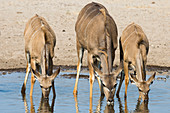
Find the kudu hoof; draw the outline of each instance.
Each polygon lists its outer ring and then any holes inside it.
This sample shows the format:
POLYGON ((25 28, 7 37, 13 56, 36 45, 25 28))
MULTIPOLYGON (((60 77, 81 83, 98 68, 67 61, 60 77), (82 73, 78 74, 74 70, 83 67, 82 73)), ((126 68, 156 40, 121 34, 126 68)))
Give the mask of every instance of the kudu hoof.
POLYGON ((73 91, 73 95, 76 96, 77 96, 78 92, 77 91, 73 91))

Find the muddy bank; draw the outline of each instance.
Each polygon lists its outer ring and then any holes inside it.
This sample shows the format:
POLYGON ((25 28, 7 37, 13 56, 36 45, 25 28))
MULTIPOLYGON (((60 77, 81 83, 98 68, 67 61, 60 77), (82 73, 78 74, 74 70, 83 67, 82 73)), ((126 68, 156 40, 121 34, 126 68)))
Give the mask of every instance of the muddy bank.
MULTIPOLYGON (((77 67, 75 66, 68 66, 56 65, 52 68, 55 70, 59 68, 60 66, 61 72, 62 72, 64 73, 60 76, 70 78, 75 78, 76 76, 76 71, 77 67), (70 74, 67 74, 68 73, 70 74)), ((166 75, 170 76, 170 67, 166 67, 154 66, 148 66, 146 67, 147 75, 150 74, 154 74, 152 73, 157 72, 156 76, 157 75, 163 75, 167 76, 166 75)), ((6 75, 7 73, 9 74, 15 72, 24 72, 27 70, 24 68, 16 68, 12 69, 0 69, 0 75, 6 75)), ((88 78, 89 72, 88 67, 86 66, 82 66, 80 74, 81 79, 82 78, 88 78)), ((116 66, 112 69, 114 70, 118 67, 116 66)))

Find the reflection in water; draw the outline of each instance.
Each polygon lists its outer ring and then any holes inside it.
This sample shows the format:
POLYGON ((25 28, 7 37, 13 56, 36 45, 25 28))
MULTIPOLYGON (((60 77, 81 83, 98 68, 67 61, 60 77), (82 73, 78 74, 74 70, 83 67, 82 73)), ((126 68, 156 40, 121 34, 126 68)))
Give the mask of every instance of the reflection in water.
POLYGON ((77 99, 77 95, 75 96, 74 97, 75 103, 76 113, 79 113, 78 103, 77 99))
POLYGON ((98 105, 96 107, 96 113, 100 113, 102 104, 104 97, 104 95, 100 96, 100 97, 98 101, 98 105))
MULTIPOLYGON (((132 112, 137 113, 149 113, 148 105, 148 101, 146 102, 143 101, 142 104, 140 99, 139 98, 137 102, 136 109, 132 112)), ((124 109, 123 111, 123 106, 122 106, 120 98, 118 98, 119 106, 119 112, 122 113, 129 113, 128 110, 127 101, 125 98, 125 104, 124 102, 125 106, 124 104, 124 109)))
POLYGON ((142 104, 139 98, 136 106, 136 110, 135 108, 134 113, 149 113, 148 105, 148 101, 143 101, 142 104))
POLYGON ((25 109, 25 113, 29 113, 28 110, 29 112, 28 107, 27 100, 26 99, 26 95, 22 95, 24 103, 25 109))
POLYGON ((115 113, 114 109, 114 105, 106 105, 105 108, 104 113, 115 113))
MULTIPOLYGON (((55 101, 55 97, 53 97, 51 106, 50 107, 49 100, 50 99, 45 99, 42 97, 40 102, 39 107, 37 111, 39 113, 53 113, 54 105, 55 101)), ((25 113, 29 113, 28 105, 27 102, 26 97, 27 96, 23 95, 23 99, 25 108, 25 113)), ((31 105, 30 109, 30 113, 35 113, 35 110, 33 102, 33 98, 31 96, 30 98, 30 103, 31 105)))
POLYGON ((38 111, 40 113, 53 113, 53 110, 55 101, 55 97, 53 98, 51 106, 50 107, 49 100, 50 99, 44 99, 42 96, 41 100, 38 111))
MULTIPOLYGON (((118 96, 117 99, 118 97, 119 107, 119 111, 120 113, 124 113, 123 106, 120 98, 118 96)), ((125 111, 125 113, 126 113, 126 112, 125 111)))
MULTIPOLYGON (((104 97, 105 96, 100 96, 100 99, 99 97, 98 103, 96 107, 95 113, 101 113, 101 109, 104 97)), ((115 112, 114 109, 114 104, 112 105, 108 105, 106 104, 105 108, 104 113, 114 113, 115 112)), ((74 96, 75 103, 76 113, 79 113, 79 109, 78 104, 77 96, 74 96)), ((89 109, 89 113, 93 113, 92 106, 93 108, 92 104, 90 104, 89 109)), ((120 104, 121 104, 121 103, 120 102, 120 104)), ((121 106, 121 108, 122 108, 122 107, 121 106)))

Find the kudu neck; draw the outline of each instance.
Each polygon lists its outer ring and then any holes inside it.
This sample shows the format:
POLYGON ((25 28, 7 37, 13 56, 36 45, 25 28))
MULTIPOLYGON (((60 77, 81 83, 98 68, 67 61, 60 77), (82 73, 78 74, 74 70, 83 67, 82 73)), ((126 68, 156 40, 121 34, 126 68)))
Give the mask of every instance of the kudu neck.
POLYGON ((139 50, 136 56, 136 68, 137 74, 136 79, 137 77, 138 81, 143 82, 145 78, 145 76, 143 70, 144 69, 142 56, 140 50, 139 50))
POLYGON ((109 70, 109 67, 108 60, 104 54, 103 53, 100 57, 101 61, 101 65, 103 73, 106 74, 110 74, 111 70, 109 70))
POLYGON ((44 46, 44 48, 42 52, 41 61, 41 65, 42 75, 46 75, 47 73, 47 68, 46 70, 47 66, 46 55, 46 46, 44 46))

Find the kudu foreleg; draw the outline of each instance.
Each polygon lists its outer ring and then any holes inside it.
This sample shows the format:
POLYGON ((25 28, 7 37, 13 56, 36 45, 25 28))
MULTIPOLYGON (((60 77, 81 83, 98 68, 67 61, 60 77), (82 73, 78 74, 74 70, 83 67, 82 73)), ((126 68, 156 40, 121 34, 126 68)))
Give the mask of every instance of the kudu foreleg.
MULTIPOLYGON (((32 71, 31 73, 31 86, 30 93, 30 97, 32 97, 33 91, 33 89, 35 81, 34 73, 32 71)), ((31 68, 34 70, 36 70, 35 61, 31 61, 31 68)))
POLYGON ((121 74, 119 86, 116 94, 117 98, 119 98, 119 93, 124 79, 124 71, 122 71, 121 74))
POLYGON ((31 67, 30 61, 30 57, 29 53, 26 53, 27 65, 26 69, 26 73, 23 85, 21 91, 21 92, 23 96, 25 94, 26 86, 27 81, 29 73, 30 73, 31 67))
MULTIPOLYGON (((53 67, 53 61, 50 55, 49 56, 49 62, 48 71, 51 76, 53 72, 52 73, 53 67)), ((55 88, 54 81, 52 81, 52 85, 53 97, 54 99, 56 97, 55 88)))
POLYGON ((81 68, 82 62, 84 51, 84 49, 79 46, 79 45, 78 43, 77 48, 78 61, 77 68, 77 73, 76 80, 73 92, 74 96, 78 95, 77 94, 77 89, 79 77, 80 72, 81 68))
POLYGON ((93 61, 92 54, 88 53, 88 64, 90 76, 89 83, 90 81, 90 111, 92 111, 92 101, 93 89, 93 85, 95 77, 94 76, 94 70, 92 66, 93 61))
POLYGON ((98 82, 100 91, 101 92, 101 96, 104 96, 103 85, 102 85, 100 77, 97 77, 98 82))
POLYGON ((27 63, 26 73, 25 78, 21 91, 21 92, 23 96, 25 94, 26 86, 27 81, 29 73, 31 69, 31 67, 29 63, 27 63))
POLYGON ((127 90, 129 82, 128 69, 128 63, 124 61, 124 65, 125 79, 125 93, 124 97, 126 100, 127 94, 127 90))

